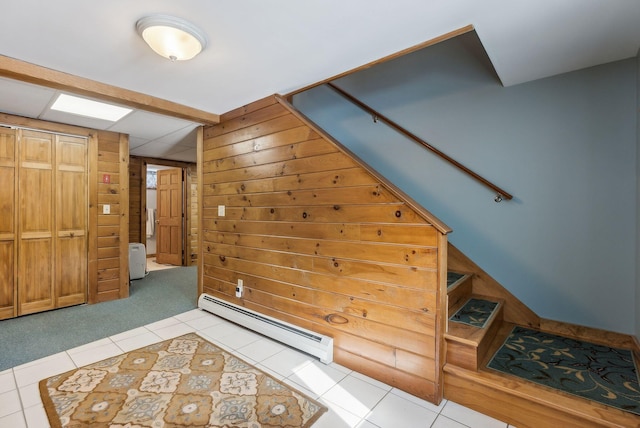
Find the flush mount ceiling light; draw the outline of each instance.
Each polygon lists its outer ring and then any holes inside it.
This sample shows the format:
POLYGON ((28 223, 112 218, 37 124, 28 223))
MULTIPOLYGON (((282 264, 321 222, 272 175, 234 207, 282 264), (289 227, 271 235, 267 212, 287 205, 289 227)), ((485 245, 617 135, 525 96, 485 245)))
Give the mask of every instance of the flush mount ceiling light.
POLYGON ((149 46, 158 54, 173 61, 187 60, 191 59, 201 52, 206 46, 206 38, 204 33, 198 28, 192 24, 179 18, 167 15, 152 15, 140 19, 136 25, 137 31, 149 46))

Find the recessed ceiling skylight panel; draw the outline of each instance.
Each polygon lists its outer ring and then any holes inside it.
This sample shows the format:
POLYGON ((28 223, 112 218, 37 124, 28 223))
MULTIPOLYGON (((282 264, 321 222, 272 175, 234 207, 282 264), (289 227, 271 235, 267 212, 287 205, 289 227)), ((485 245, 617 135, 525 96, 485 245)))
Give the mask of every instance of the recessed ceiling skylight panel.
POLYGON ((61 93, 51 107, 52 110, 60 111, 81 116, 116 122, 128 114, 132 112, 132 109, 127 108, 74 96, 61 93))

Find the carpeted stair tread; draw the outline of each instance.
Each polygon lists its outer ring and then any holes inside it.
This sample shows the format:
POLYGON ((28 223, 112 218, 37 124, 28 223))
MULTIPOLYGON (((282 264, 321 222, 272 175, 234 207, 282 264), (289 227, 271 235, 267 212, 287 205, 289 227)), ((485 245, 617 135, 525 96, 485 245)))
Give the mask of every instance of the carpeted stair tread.
POLYGON ((449 271, 447 273, 447 288, 453 287, 455 285, 462 279, 466 276, 465 274, 457 272, 449 271))
POLYGON ((488 299, 496 305, 486 322, 484 328, 464 323, 448 320, 448 329, 445 335, 447 343, 447 354, 446 359, 448 363, 456 364, 461 367, 474 370, 478 370, 490 350, 495 349, 491 346, 495 336, 502 325, 502 320, 504 304, 503 300, 474 295, 469 300, 473 301, 473 299, 482 300, 488 299))
POLYGON ((472 297, 459 309, 449 318, 450 321, 469 325, 473 327, 484 328, 495 311, 497 310, 499 303, 495 301, 472 297))
POLYGON ((631 350, 611 347, 565 337, 515 325, 506 339, 487 364, 487 368, 515 377, 585 399, 590 400, 640 416, 640 382, 634 356, 631 350))

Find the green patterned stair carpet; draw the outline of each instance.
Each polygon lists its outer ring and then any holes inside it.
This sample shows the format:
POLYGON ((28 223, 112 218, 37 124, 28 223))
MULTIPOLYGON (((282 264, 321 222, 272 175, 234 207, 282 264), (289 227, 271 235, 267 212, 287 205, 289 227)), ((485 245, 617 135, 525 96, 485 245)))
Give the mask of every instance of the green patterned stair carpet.
POLYGON ((637 368, 631 351, 599 345, 516 326, 503 345, 492 358, 487 367, 505 373, 626 411, 640 416, 640 388, 637 368))
POLYGON ((464 274, 462 274, 455 272, 447 272, 447 286, 448 288, 455 284, 458 281, 463 277, 464 277, 464 274))
POLYGON ((484 328, 491 315, 499 303, 480 299, 472 298, 452 316, 448 319, 451 321, 465 324, 480 328, 484 328))

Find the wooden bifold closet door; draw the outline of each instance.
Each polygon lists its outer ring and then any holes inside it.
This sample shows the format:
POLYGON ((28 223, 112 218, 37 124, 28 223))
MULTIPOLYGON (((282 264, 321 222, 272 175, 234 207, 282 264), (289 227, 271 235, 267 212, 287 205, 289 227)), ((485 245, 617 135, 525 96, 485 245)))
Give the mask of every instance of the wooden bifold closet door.
POLYGON ((16 284, 17 276, 16 253, 16 199, 16 145, 15 130, 8 128, 0 128, 0 319, 16 317, 16 284))
POLYGON ((18 263, 17 296, 18 303, 17 316, 87 302, 87 212, 88 206, 87 183, 87 139, 83 138, 26 130, 18 130, 17 148, 19 161, 17 174, 18 186, 18 234, 17 245, 18 263))
POLYGON ((55 282, 56 308, 85 303, 87 298, 88 271, 87 273, 88 259, 87 237, 88 229, 88 203, 87 138, 58 135, 56 147, 56 258, 55 262, 56 270, 55 282))

